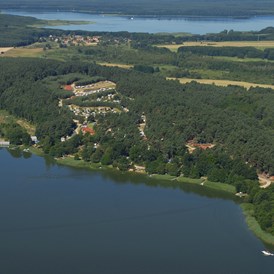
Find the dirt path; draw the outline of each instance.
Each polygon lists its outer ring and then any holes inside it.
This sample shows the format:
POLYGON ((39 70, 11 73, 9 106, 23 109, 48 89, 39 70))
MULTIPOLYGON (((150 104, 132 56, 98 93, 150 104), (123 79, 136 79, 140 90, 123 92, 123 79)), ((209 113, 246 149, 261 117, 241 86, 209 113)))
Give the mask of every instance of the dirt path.
POLYGON ((272 183, 272 181, 264 175, 262 174, 258 176, 260 185, 261 188, 265 188, 269 187, 272 183))

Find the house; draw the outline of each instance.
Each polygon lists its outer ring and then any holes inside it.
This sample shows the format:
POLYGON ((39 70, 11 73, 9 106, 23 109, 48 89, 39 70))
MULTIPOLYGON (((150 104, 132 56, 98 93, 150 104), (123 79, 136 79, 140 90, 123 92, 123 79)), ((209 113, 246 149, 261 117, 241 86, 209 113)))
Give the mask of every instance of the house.
POLYGON ((82 128, 82 132, 85 133, 89 133, 90 135, 94 135, 95 133, 95 131, 93 129, 86 126, 82 128))
POLYGON ((31 136, 31 141, 35 144, 37 144, 39 142, 37 137, 35 136, 31 136))
POLYGON ((65 85, 64 88, 64 90, 69 91, 73 91, 73 87, 70 85, 65 85))
POLYGON ((8 141, 0 141, 0 147, 9 147, 10 146, 10 142, 8 141))

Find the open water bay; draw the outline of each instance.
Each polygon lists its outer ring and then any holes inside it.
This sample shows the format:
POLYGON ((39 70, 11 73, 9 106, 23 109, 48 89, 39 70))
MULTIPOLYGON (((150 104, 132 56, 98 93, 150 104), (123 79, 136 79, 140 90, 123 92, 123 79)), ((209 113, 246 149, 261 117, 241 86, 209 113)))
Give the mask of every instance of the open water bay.
POLYGON ((17 274, 80 273, 116 274, 217 273, 273 273, 274 257, 265 257, 260 253, 265 247, 248 229, 240 208, 230 196, 188 185, 180 187, 161 186, 158 181, 141 176, 112 172, 97 172, 80 169, 76 169, 55 165, 51 160, 14 151, 0 150, 1 175, 0 189, 0 273, 17 274))
POLYGON ((115 32, 120 31, 137 32, 160 33, 166 32, 171 33, 180 33, 184 32, 188 33, 197 34, 216 33, 224 30, 251 31, 261 30, 262 29, 270 26, 274 26, 274 16, 264 16, 252 17, 244 19, 230 18, 224 17, 210 18, 196 17, 192 18, 184 17, 142 17, 120 16, 114 15, 94 14, 71 12, 39 12, 4 10, 3 12, 5 13, 24 16, 31 16, 39 19, 52 20, 72 20, 77 21, 81 20, 93 22, 92 24, 82 25, 69 25, 53 27, 58 29, 73 30, 100 31, 106 31, 115 32))

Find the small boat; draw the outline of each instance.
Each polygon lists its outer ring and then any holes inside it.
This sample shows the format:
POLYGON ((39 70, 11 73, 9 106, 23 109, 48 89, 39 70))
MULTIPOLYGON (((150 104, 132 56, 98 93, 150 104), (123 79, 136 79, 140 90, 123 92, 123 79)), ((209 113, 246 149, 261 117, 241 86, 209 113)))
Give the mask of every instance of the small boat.
POLYGON ((274 254, 268 251, 264 251, 263 249, 262 253, 266 256, 274 256, 274 254))

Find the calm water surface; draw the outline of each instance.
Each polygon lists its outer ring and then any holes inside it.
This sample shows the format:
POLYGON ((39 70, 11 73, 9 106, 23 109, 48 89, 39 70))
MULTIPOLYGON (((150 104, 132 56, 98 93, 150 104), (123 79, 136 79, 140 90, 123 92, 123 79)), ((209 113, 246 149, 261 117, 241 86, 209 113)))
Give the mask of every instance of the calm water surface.
POLYGON ((27 154, 23 156, 14 151, 12 153, 2 149, 0 153, 1 172, 0 191, 0 273, 38 274, 59 273, 137 274, 226 273, 273 273, 274 258, 261 256, 264 245, 248 230, 239 206, 228 197, 217 193, 207 192, 200 193, 189 185, 183 189, 157 186, 156 182, 143 177, 116 173, 101 173, 69 168, 55 165, 48 160, 27 154))
POLYGON ((258 30, 271 26, 274 26, 274 16, 264 16, 254 17, 247 19, 219 18, 178 18, 174 17, 168 18, 152 18, 121 16, 106 15, 90 14, 86 14, 74 12, 35 12, 19 11, 5 10, 4 13, 26 16, 32 16, 41 19, 49 19, 53 20, 57 19, 66 20, 83 20, 95 22, 96 24, 60 26, 54 28, 70 30, 78 30, 78 29, 90 31, 112 31, 147 32, 151 33, 168 32, 185 32, 197 34, 213 33, 231 29, 243 31, 258 30))

